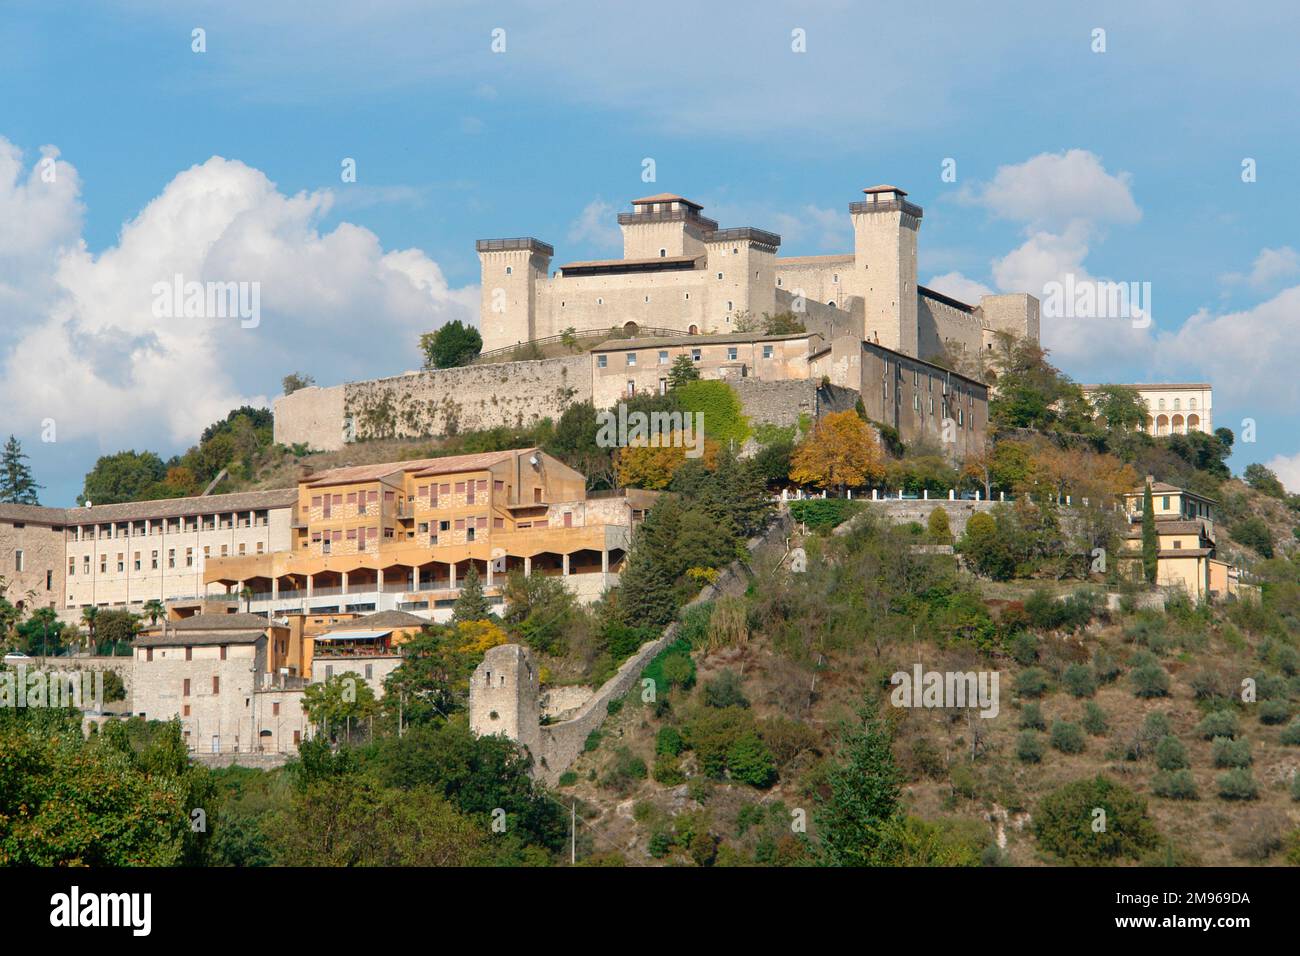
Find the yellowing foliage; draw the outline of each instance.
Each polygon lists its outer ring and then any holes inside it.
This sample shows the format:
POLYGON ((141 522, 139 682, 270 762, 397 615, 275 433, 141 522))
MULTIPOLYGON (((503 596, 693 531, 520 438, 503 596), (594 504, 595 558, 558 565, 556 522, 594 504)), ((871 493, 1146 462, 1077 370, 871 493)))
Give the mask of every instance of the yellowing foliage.
POLYGON ((885 471, 884 454, 872 429, 853 410, 827 414, 818 422, 811 435, 796 448, 791 458, 790 479, 798 484, 841 489, 861 486, 884 477, 885 471))
MULTIPOLYGON (((660 446, 650 445, 643 439, 632 445, 619 449, 614 456, 614 466, 618 483, 622 486, 661 490, 667 488, 677 470, 685 463, 687 448, 683 446, 682 436, 677 432, 672 432, 660 446)), ((711 470, 716 466, 718 443, 705 439, 701 456, 706 467, 711 470)))

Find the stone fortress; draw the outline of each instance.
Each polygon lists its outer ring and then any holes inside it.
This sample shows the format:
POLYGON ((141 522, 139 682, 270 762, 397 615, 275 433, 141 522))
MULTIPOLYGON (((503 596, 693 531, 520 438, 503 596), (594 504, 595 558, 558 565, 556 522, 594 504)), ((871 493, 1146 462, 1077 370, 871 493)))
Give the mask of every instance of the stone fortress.
POLYGON ((724 378, 734 387, 750 419, 784 425, 848 407, 861 395, 869 417, 895 427, 905 441, 941 441, 945 419, 955 422, 961 435, 942 439, 949 454, 958 459, 984 441, 988 388, 933 361, 990 349, 999 331, 1038 341, 1039 301, 1027 293, 985 296, 972 306, 917 284, 917 239, 923 212, 897 187, 883 185, 864 189, 864 199, 848 205, 855 238, 853 252, 827 256, 777 257, 781 236, 755 227, 721 228, 693 201, 670 193, 644 197, 618 217, 624 238, 623 259, 570 262, 551 271, 552 246, 534 237, 478 240, 483 281, 479 321, 485 353, 469 367, 411 372, 382 379, 303 389, 275 401, 275 441, 334 451, 353 441, 377 438, 417 438, 500 425, 521 426, 559 416, 572 403, 591 401, 602 409, 618 398, 666 389, 668 367, 679 354, 690 355, 704 378, 724 378), (764 336, 752 328, 763 317, 791 313, 805 329, 799 335, 764 336), (611 336, 604 345, 543 358, 537 348, 596 337, 611 336))
POLYGON ((847 207, 854 231, 854 250, 834 255, 779 257, 780 235, 752 226, 725 228, 702 214, 702 205, 668 192, 632 201, 632 211, 617 216, 625 245, 622 259, 570 262, 550 271, 554 248, 537 238, 485 239, 476 243, 481 265, 480 327, 486 351, 560 335, 569 329, 579 333, 628 326, 655 326, 692 334, 735 332, 742 317, 796 313, 808 329, 830 341, 843 336, 868 341, 917 359, 941 355, 949 342, 973 352, 988 346, 997 330, 1038 340, 1039 300, 1025 293, 982 297, 979 306, 968 305, 918 285, 917 240, 924 211, 895 186, 881 185, 864 189, 864 199, 847 207))

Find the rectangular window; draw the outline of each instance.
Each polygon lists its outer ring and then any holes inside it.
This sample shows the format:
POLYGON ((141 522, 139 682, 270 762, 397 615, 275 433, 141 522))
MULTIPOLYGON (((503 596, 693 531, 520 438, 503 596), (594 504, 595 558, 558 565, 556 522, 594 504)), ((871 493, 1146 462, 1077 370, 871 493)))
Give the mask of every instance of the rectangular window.
POLYGON ((219 655, 221 660, 227 660, 227 652, 228 648, 227 645, 220 645, 219 655))
POLYGON ((692 349, 692 360, 695 362, 700 362, 702 358, 702 353, 700 349, 692 349))
POLYGON ((763 348, 763 358, 768 359, 773 358, 773 346, 769 345, 765 345, 763 348))
POLYGON ((272 705, 272 716, 280 716, 280 703, 275 701, 272 705))
POLYGON ((159 566, 159 558, 158 551, 151 551, 151 569, 157 570, 159 566))
POLYGON ((16 549, 14 553, 15 555, 15 570, 19 572, 24 571, 25 565, 25 554, 23 549, 16 549))
POLYGON ((602 369, 607 367, 607 356, 602 354, 597 356, 597 367, 602 369))
POLYGON ((220 679, 219 675, 213 675, 212 680, 212 691, 213 695, 219 695, 220 691, 220 679))
POLYGON ((626 358, 626 362, 627 366, 632 367, 637 365, 637 354, 633 352, 634 353, 627 353, 626 358))
POLYGON ((728 347, 727 356, 729 361, 734 361, 737 359, 738 351, 736 347, 728 347))
POLYGON ((661 350, 658 354, 658 364, 663 365, 669 364, 669 352, 665 350, 661 350))
POLYGON ((191 690, 191 682, 189 678, 185 678, 183 681, 183 690, 182 692, 184 697, 190 696, 191 690))

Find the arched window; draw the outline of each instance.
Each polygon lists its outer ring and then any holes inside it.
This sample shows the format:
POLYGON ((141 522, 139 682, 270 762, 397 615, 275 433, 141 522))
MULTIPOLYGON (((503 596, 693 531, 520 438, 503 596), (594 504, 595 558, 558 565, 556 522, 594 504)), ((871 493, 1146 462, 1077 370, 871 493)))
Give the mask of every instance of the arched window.
POLYGON ((1158 409, 1163 411, 1166 406, 1165 399, 1161 398, 1158 402, 1158 409))
POLYGON ((1178 397, 1173 400, 1173 410, 1178 411, 1181 407, 1181 401, 1178 397))
POLYGON ((1193 411, 1197 410, 1197 399, 1193 397, 1189 399, 1189 410, 1193 411))

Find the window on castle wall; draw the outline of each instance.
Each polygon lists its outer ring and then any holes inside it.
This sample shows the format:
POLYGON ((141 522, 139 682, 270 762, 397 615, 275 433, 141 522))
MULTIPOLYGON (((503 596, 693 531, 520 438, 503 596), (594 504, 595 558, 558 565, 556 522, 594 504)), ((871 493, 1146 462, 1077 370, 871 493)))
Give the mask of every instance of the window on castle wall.
POLYGON ((512 274, 512 268, 511 266, 507 266, 505 271, 507 276, 512 274))

